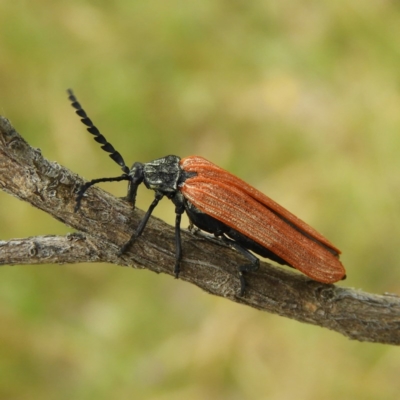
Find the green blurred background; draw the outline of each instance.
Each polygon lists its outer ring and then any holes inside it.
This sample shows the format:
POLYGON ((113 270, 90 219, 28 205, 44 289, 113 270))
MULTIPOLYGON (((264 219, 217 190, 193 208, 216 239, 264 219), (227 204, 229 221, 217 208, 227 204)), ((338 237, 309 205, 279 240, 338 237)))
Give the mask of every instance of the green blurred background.
MULTIPOLYGON (((89 179, 120 174, 120 170, 88 135, 71 108, 64 91, 71 86, 92 119, 128 162, 145 161, 169 154, 202 155, 251 183, 319 230, 343 251, 342 259, 349 277, 342 285, 376 293, 400 293, 400 5, 395 0, 358 1, 238 1, 193 0, 103 1, 0 0, 0 113, 10 119, 21 134, 43 154, 89 179)), ((206 295, 196 287, 166 276, 108 265, 90 264, 0 267, 0 399, 338 399, 399 399, 400 353, 397 347, 351 341, 333 332, 260 312, 206 295)), ((43 234, 64 234, 72 230, 11 196, 0 193, 1 240, 43 234)), ((165 199, 154 214, 172 224, 175 208, 165 199)), ((154 194, 141 190, 137 206, 146 209, 154 194)), ((126 192, 124 183, 102 186, 120 197, 126 192)))

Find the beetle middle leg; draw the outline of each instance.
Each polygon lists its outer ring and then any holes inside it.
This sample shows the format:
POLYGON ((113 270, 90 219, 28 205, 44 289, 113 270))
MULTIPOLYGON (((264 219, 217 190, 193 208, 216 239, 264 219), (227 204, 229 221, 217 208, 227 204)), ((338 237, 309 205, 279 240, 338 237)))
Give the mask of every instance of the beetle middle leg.
POLYGON ((140 221, 139 225, 136 230, 128 241, 123 245, 118 253, 119 257, 120 256, 126 252, 133 243, 142 233, 143 232, 154 209, 158 204, 159 202, 164 196, 162 193, 156 192, 155 198, 154 199, 142 220, 140 221))
POLYGON ((180 268, 180 264, 182 256, 181 230, 181 217, 185 210, 185 209, 182 203, 181 205, 177 205, 175 209, 176 216, 175 225, 175 248, 176 246, 175 261, 174 272, 175 278, 179 278, 180 268))

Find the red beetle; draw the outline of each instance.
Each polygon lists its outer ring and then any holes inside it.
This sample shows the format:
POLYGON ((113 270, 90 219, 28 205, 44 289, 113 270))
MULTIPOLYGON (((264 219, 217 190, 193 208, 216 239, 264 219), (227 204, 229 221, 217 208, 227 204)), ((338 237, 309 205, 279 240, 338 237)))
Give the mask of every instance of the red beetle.
POLYGON ((123 175, 116 177, 95 179, 88 182, 81 187, 78 193, 75 211, 79 209, 82 198, 89 187, 99 182, 120 181, 125 180, 129 181, 127 200, 134 206, 138 187, 143 182, 147 188, 155 191, 155 197, 147 212, 129 241, 122 246, 120 254, 124 253, 143 231, 153 210, 165 195, 175 204, 176 220, 175 226, 176 248, 175 277, 179 275, 182 252, 180 234, 181 216, 185 210, 191 222, 200 229, 213 234, 248 258, 250 263, 238 267, 241 284, 240 296, 244 294, 245 286, 243 272, 255 270, 259 267, 259 260, 250 251, 284 265, 294 267, 316 281, 324 283, 333 283, 345 278, 345 270, 339 259, 340 251, 318 232, 271 199, 245 182, 200 156, 192 156, 181 159, 177 156, 171 155, 145 163, 135 162, 129 170, 122 157, 98 130, 87 116, 71 90, 68 90, 69 98, 81 119, 94 138, 109 155, 123 169, 123 175))

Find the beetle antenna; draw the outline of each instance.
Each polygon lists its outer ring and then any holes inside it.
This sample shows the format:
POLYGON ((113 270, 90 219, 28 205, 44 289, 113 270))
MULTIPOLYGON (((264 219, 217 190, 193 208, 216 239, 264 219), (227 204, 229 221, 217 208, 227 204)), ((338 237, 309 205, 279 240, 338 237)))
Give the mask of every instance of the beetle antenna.
POLYGON ((93 123, 79 103, 72 90, 68 88, 67 92, 72 106, 75 110, 76 114, 81 118, 81 122, 87 127, 87 131, 93 135, 94 135, 94 140, 102 145, 101 148, 105 151, 109 153, 109 157, 119 165, 125 174, 129 174, 129 169, 126 165, 123 158, 119 152, 110 144, 93 123))

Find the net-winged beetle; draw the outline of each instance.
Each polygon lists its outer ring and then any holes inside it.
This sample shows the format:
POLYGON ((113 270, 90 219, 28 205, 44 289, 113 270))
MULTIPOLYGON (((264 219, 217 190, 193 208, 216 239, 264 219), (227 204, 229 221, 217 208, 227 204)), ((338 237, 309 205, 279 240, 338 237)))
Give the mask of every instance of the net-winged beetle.
POLYGON ((155 191, 155 197, 142 220, 131 237, 122 247, 119 253, 123 254, 142 233, 155 207, 164 196, 171 200, 175 206, 176 220, 175 224, 176 256, 174 271, 176 278, 179 274, 182 251, 180 233, 181 216, 185 211, 193 225, 220 238, 227 244, 241 253, 248 259, 249 263, 238 267, 241 286, 240 295, 244 294, 245 287, 244 272, 258 270, 259 260, 252 252, 281 264, 290 266, 297 269, 314 280, 324 283, 333 283, 345 278, 345 270, 339 259, 340 251, 318 232, 268 197, 237 177, 199 156, 190 156, 182 159, 178 156, 170 155, 145 163, 135 162, 129 170, 122 157, 92 123, 71 90, 68 91, 69 98, 78 115, 104 151, 121 167, 123 174, 117 177, 94 179, 84 184, 77 194, 75 211, 79 210, 81 202, 88 188, 99 182, 128 181, 128 192, 127 199, 135 208, 135 203, 138 186, 143 183, 147 188, 155 191))

